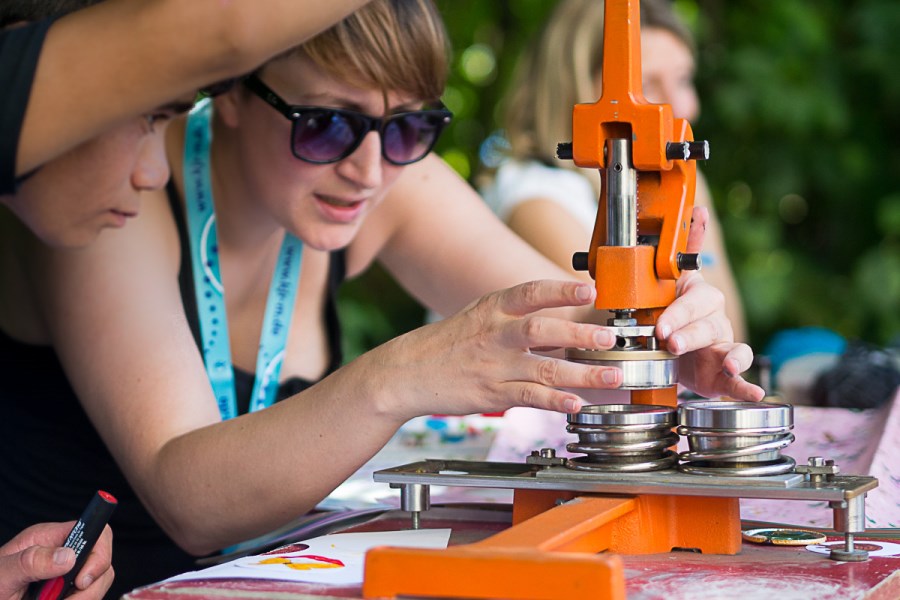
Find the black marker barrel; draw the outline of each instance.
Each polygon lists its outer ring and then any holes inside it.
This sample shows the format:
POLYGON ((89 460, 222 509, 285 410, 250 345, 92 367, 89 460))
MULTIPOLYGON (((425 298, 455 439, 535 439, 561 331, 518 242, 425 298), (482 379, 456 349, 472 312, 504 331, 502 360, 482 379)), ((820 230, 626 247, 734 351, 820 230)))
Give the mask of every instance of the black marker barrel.
POLYGON ((57 600, 65 596, 74 586, 75 578, 83 567, 95 544, 109 520, 117 504, 117 500, 107 492, 100 490, 95 494, 66 539, 64 546, 74 550, 76 557, 74 566, 66 575, 44 582, 36 596, 37 600, 57 600))

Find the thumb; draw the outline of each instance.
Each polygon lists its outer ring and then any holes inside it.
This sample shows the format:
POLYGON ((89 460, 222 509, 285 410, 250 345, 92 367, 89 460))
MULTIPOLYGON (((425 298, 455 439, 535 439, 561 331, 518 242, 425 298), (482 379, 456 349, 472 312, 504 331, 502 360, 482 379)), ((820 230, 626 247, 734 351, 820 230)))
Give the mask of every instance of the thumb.
POLYGON ((44 580, 64 575, 73 568, 75 561, 75 553, 71 548, 32 546, 18 553, 0 557, 0 598, 20 598, 24 592, 27 585, 32 582, 44 580))

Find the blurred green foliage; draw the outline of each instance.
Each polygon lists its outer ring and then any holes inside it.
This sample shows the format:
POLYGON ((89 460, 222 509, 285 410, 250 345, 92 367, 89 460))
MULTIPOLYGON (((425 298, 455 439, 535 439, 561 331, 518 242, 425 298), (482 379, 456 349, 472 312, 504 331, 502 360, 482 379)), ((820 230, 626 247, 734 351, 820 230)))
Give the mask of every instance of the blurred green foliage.
MULTIPOLYGON (((697 139, 709 139, 713 158, 702 166, 709 181, 748 318, 752 345, 760 351, 774 332, 784 328, 815 325, 832 329, 847 337, 885 345, 900 336, 900 2, 890 0, 748 0, 739 3, 716 0, 675 0, 676 9, 695 31, 698 48, 697 86, 703 103, 701 118, 693 126, 697 139)), ((479 146, 497 126, 498 102, 523 47, 535 35, 556 2, 546 0, 438 0, 454 46, 452 73, 444 99, 456 117, 437 150, 459 173, 470 178, 479 168, 479 146)), ((377 268, 345 288, 341 303, 345 320, 348 358, 422 322, 423 310, 377 268)))

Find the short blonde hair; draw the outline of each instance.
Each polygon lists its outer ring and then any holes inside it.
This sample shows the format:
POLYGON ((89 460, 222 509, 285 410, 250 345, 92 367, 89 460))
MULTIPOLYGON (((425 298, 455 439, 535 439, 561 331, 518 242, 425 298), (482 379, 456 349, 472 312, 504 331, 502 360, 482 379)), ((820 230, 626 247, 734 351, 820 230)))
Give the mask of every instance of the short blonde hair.
MULTIPOLYGON (((560 0, 536 43, 531 46, 517 67, 510 90, 504 101, 504 124, 512 158, 523 159, 536 159, 548 164, 573 168, 571 161, 560 161, 554 156, 558 142, 570 141, 572 133, 572 109, 575 104, 596 101, 594 79, 602 72, 604 7, 602 0, 560 0)), ((672 10, 670 0, 640 0, 641 27, 666 29, 675 35, 693 52, 694 42, 688 29, 672 10)))
POLYGON ((400 91, 424 101, 438 100, 443 93, 448 72, 449 43, 442 18, 431 0, 374 0, 329 29, 289 52, 301 52, 313 60, 318 66, 347 81, 379 89, 383 92, 400 91))

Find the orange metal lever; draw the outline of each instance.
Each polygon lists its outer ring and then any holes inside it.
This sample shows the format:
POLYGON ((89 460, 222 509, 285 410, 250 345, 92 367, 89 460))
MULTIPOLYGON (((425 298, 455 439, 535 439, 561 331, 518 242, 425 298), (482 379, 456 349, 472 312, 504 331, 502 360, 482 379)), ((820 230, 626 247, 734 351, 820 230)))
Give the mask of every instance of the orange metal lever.
POLYGON ((696 165, 691 160, 670 160, 667 156, 667 146, 694 140, 691 128, 686 120, 673 118, 671 106, 647 103, 642 93, 639 6, 637 0, 606 1, 605 23, 617 25, 605 28, 601 98, 594 104, 577 104, 573 110, 573 132, 572 153, 575 164, 581 167, 607 170, 617 168, 610 161, 608 142, 612 140, 626 140, 630 146, 630 162, 637 171, 637 232, 639 236, 658 236, 658 245, 609 246, 607 242, 606 176, 588 257, 588 268, 597 285, 597 309, 653 309, 667 306, 675 299, 675 281, 681 274, 677 254, 685 252, 696 183, 696 165))

